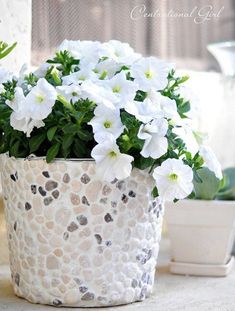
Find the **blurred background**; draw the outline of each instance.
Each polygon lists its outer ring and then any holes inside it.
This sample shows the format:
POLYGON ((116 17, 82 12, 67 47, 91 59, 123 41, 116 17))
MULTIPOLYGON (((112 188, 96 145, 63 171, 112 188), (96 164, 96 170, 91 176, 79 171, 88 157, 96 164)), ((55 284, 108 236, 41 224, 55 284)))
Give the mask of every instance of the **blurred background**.
POLYGON ((233 126, 235 119, 235 80, 234 76, 235 68, 235 49, 232 43, 220 46, 212 46, 213 52, 217 59, 208 51, 207 44, 235 40, 235 0, 111 0, 0 0, 0 38, 9 42, 18 41, 17 48, 8 59, 1 64, 14 71, 19 70, 22 64, 26 63, 34 67, 44 62, 64 39, 78 40, 95 40, 106 41, 112 39, 117 39, 129 43, 136 51, 146 55, 153 55, 175 63, 180 74, 185 73, 191 76, 188 85, 190 90, 188 97, 192 96, 197 112, 195 126, 201 131, 205 131, 209 133, 211 147, 214 149, 223 167, 235 165, 235 130, 233 126), (223 67, 222 73, 219 61, 223 67), (225 60, 227 64, 222 64, 225 60))

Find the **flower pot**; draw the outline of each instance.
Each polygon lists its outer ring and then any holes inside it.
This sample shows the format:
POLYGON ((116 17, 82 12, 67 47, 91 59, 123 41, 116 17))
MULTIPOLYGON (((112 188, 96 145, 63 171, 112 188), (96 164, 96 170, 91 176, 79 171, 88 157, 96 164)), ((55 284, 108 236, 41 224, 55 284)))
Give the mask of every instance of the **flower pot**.
POLYGON ((151 194, 154 182, 147 172, 133 169, 131 176, 124 180, 115 180, 111 182, 105 182, 99 179, 96 173, 96 163, 91 160, 57 160, 48 165, 43 158, 20 159, 10 158, 5 155, 2 158, 2 180, 10 253, 10 264, 15 294, 32 302, 60 306, 87 307, 116 305, 129 303, 142 300, 150 295, 153 287, 156 262, 161 234, 162 216, 163 210, 161 205, 157 200, 153 200, 151 194))
POLYGON ((235 224, 235 202, 229 201, 214 201, 192 200, 183 200, 174 204, 167 204, 166 211, 166 219, 168 226, 168 231, 171 244, 171 263, 170 268, 173 273, 204 275, 213 275, 222 276, 228 274, 233 264, 233 258, 231 261, 231 252, 234 238, 235 224))

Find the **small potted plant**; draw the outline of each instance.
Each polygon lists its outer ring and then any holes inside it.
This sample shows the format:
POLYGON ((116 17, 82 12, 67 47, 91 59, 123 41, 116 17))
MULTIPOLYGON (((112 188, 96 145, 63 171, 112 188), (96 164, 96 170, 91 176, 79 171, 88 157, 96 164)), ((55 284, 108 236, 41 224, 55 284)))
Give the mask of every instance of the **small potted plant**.
POLYGON ((226 276, 231 270, 233 266, 234 260, 231 254, 234 240, 235 228, 235 168, 229 168, 223 171, 224 178, 220 180, 207 168, 203 168, 198 171, 200 181, 194 180, 194 191, 190 198, 176 203, 175 208, 169 203, 166 208, 166 218, 168 226, 168 231, 171 244, 171 258, 170 269, 172 273, 213 276, 226 276))
POLYGON ((1 162, 3 191, 10 249, 10 263, 14 290, 17 295, 35 303, 42 303, 57 306, 74 306, 87 307, 117 305, 142 300, 150 295, 153 287, 155 270, 160 238, 164 201, 186 198, 193 190, 193 177, 204 163, 199 151, 193 157, 180 135, 185 131, 190 132, 190 121, 187 116, 191 104, 180 95, 180 86, 188 77, 176 77, 170 65, 154 57, 143 57, 135 52, 128 44, 113 40, 106 43, 86 41, 69 41, 65 40, 52 57, 36 71, 4 83, 0 98, 0 151, 3 155, 1 162))

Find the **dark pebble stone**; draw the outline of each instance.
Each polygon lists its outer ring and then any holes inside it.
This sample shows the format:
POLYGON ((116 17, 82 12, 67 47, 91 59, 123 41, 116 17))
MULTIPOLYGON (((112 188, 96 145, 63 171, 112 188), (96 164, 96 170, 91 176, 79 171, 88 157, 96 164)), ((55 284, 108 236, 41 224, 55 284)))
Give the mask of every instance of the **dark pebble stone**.
POLYGON ((128 197, 124 194, 123 193, 121 200, 125 203, 129 202, 128 201, 128 197))
POLYGON ((39 193, 43 196, 46 196, 47 192, 40 186, 38 189, 39 193))
POLYGON ((44 205, 47 206, 52 203, 53 199, 52 197, 46 197, 44 200, 44 205))
POLYGON ((52 180, 48 180, 50 181, 47 181, 45 185, 45 189, 48 191, 50 191, 56 188, 57 188, 58 184, 58 183, 52 180))
POLYGON ((116 187, 120 190, 124 190, 125 185, 125 181, 119 181, 118 183, 117 181, 116 187))
POLYGON ((16 179, 15 175, 11 174, 10 177, 13 181, 16 181, 16 179))
POLYGON ((54 299, 53 302, 54 307, 55 306, 59 306, 62 305, 62 301, 58 299, 54 299))
POLYGON ((81 178, 81 182, 85 184, 86 184, 90 182, 90 178, 86 173, 82 175, 81 178))
POLYGON ((16 285, 19 286, 20 282, 20 275, 17 273, 16 272, 14 279, 16 285))
POLYGON ((31 209, 32 207, 30 203, 26 202, 25 205, 25 210, 27 211, 31 209))
POLYGON ((81 298, 81 300, 86 301, 94 300, 95 296, 93 293, 88 292, 84 294, 81 298))
POLYGON ((108 198, 101 198, 100 201, 100 203, 105 204, 107 204, 108 198))
POLYGON ((136 279, 133 279, 131 285, 134 289, 135 288, 138 286, 138 283, 136 279))
POLYGON ((98 244, 101 244, 102 242, 102 237, 98 234, 96 234, 94 235, 96 239, 98 244))
POLYGON ((50 176, 48 171, 43 171, 42 174, 44 177, 49 178, 50 176))
POLYGON ((104 216, 105 221, 108 223, 108 222, 112 222, 113 220, 112 216, 108 213, 104 216))
POLYGON ((69 183, 70 181, 70 177, 68 173, 65 173, 63 177, 63 182, 65 183, 69 183))
POLYGON ((81 215, 77 217, 77 219, 80 225, 85 226, 83 225, 87 225, 88 221, 87 217, 83 215, 81 215))
POLYGON ((64 240, 68 240, 69 236, 69 233, 68 232, 64 232, 63 237, 64 240))
POLYGON ((15 232, 17 228, 17 222, 15 222, 13 227, 14 227, 15 232))
POLYGON ((111 201, 111 206, 114 208, 118 207, 117 206, 117 202, 115 201, 111 201))
POLYGON ((131 190, 131 192, 130 190, 128 194, 130 197, 134 197, 132 198, 136 197, 136 193, 135 192, 131 190))
POLYGON ((67 229, 69 232, 73 232, 77 230, 78 228, 78 226, 75 222, 71 222, 69 226, 68 225, 67 229))
POLYGON ((105 242, 105 245, 108 247, 110 247, 112 244, 113 243, 109 240, 105 242))
POLYGON ((145 271, 145 274, 144 272, 141 278, 141 279, 143 283, 147 283, 148 277, 148 275, 145 271))
POLYGON ((88 290, 89 289, 85 286, 81 286, 80 285, 79 290, 81 293, 86 293, 88 290))
POLYGON ((31 185, 31 192, 34 194, 38 193, 37 192, 37 186, 35 185, 31 185))
POLYGON ((111 180, 111 184, 115 184, 118 180, 116 177, 112 182, 111 180))
POLYGON ((59 196, 59 191, 58 190, 54 190, 52 193, 52 195, 56 200, 59 196))
POLYGON ((85 197, 87 196, 83 196, 82 199, 82 203, 85 205, 89 206, 90 205, 87 198, 85 197))

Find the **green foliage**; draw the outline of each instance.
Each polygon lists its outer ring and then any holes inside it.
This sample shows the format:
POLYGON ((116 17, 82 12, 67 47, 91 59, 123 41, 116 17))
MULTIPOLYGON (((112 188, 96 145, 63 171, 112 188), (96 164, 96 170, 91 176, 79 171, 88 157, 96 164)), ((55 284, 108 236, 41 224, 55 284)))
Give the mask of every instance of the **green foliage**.
POLYGON ((229 167, 223 171, 223 177, 224 175, 223 182, 223 183, 220 190, 217 194, 216 198, 220 200, 235 200, 235 167, 229 167))
POLYGON ((5 57, 10 53, 11 53, 14 48, 15 48, 17 44, 16 42, 9 46, 8 43, 1 41, 0 42, 0 59, 4 58, 5 57))
POLYGON ((200 179, 199 181, 194 175, 194 183, 193 181, 194 187, 195 197, 196 199, 207 200, 213 200, 216 196, 220 188, 221 182, 218 178, 216 178, 215 174, 205 167, 203 167, 197 171, 198 176, 200 179))

